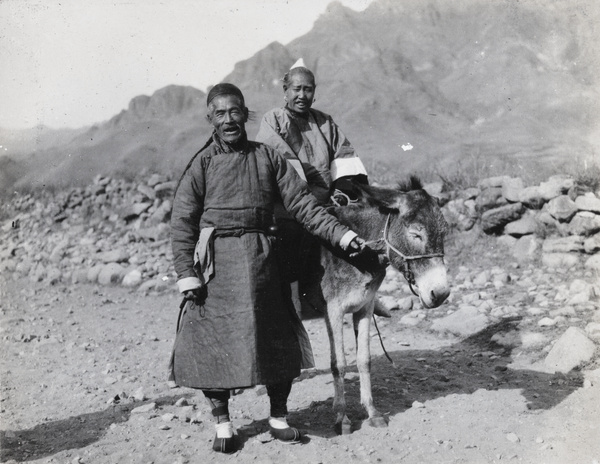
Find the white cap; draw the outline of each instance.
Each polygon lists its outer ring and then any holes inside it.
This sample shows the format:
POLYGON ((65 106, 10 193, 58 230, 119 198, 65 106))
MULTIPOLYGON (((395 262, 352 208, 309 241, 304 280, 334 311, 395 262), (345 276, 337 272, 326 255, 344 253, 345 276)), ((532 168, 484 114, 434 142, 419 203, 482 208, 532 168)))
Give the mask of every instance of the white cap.
POLYGON ((305 67, 306 69, 306 66, 303 60, 303 58, 299 58, 290 68, 290 70, 294 68, 301 67, 305 67))

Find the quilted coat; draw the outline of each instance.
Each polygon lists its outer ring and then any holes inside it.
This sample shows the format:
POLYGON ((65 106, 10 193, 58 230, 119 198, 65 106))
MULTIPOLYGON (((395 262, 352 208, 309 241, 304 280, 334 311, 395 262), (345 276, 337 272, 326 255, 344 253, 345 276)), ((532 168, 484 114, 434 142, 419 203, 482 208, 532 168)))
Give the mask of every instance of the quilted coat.
POLYGON ((298 376, 303 363, 301 344, 307 344, 308 340, 280 278, 277 261, 277 239, 269 232, 274 223, 273 209, 276 202, 281 201, 292 216, 312 233, 336 246, 348 229, 327 212, 308 191, 307 187, 281 153, 263 144, 245 141, 243 150, 233 150, 214 136, 214 141, 197 156, 183 175, 174 200, 171 223, 175 271, 180 279, 195 276, 194 251, 201 229, 214 227, 213 257, 214 275, 206 286, 207 294, 204 304, 198 306, 189 301, 180 317, 174 349, 173 374, 178 385, 196 388, 240 388, 288 381, 298 376))

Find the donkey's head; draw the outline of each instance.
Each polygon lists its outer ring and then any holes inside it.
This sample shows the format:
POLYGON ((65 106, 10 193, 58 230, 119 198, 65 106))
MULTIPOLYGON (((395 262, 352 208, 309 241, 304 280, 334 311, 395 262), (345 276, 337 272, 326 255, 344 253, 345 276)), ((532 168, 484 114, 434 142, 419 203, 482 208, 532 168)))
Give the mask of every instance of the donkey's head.
POLYGON ((400 270, 420 299, 425 308, 437 307, 445 301, 450 292, 444 260, 444 240, 448 227, 437 201, 424 190, 418 178, 412 176, 408 182, 400 185, 395 189, 390 189, 371 187, 360 187, 362 199, 375 207, 385 216, 385 224, 381 233, 387 255, 391 265, 400 270))

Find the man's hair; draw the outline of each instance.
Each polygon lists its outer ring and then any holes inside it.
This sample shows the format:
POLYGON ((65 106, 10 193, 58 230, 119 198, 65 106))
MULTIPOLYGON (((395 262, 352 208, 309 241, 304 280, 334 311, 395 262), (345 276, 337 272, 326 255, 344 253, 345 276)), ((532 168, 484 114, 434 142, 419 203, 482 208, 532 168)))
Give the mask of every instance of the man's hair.
POLYGON ((293 76, 300 74, 307 76, 312 80, 314 86, 316 87, 316 82, 314 74, 308 68, 299 66, 300 67, 295 67, 291 69, 284 75, 282 79, 284 91, 291 84, 291 80, 293 76))
POLYGON ((211 88, 207 96, 207 107, 209 106, 212 100, 218 96, 223 95, 234 95, 240 98, 243 107, 245 104, 245 100, 243 94, 240 89, 236 86, 232 84, 228 83, 219 83, 211 88))

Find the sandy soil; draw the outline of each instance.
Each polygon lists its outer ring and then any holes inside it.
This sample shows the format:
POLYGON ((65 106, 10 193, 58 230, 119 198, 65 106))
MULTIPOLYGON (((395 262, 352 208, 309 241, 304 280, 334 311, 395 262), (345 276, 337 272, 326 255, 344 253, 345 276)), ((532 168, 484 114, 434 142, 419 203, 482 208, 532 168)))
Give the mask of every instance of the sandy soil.
POLYGON ((305 373, 295 382, 290 400, 290 422, 306 433, 303 444, 287 445, 271 440, 267 431, 268 398, 263 386, 245 391, 233 398, 232 415, 242 443, 240 451, 230 456, 211 452, 214 429, 202 398, 191 389, 169 388, 165 378, 179 302, 176 293, 144 296, 124 288, 33 284, 27 281, 0 281, 1 319, 1 461, 43 463, 169 463, 485 463, 504 462, 597 464, 600 460, 600 386, 584 387, 582 373, 550 374, 531 369, 527 353, 514 352, 490 341, 491 335, 511 329, 516 322, 508 318, 467 339, 437 335, 424 326, 408 327, 399 324, 400 311, 395 311, 392 320, 379 320, 379 327, 395 367, 385 358, 374 329, 372 335, 374 403, 389 419, 389 427, 379 430, 362 423, 366 416, 359 404, 359 388, 349 323, 346 327, 346 342, 350 372, 347 376, 347 394, 354 431, 350 436, 336 436, 333 430, 332 379, 329 369, 329 349, 323 320, 306 320, 318 367, 305 373))

